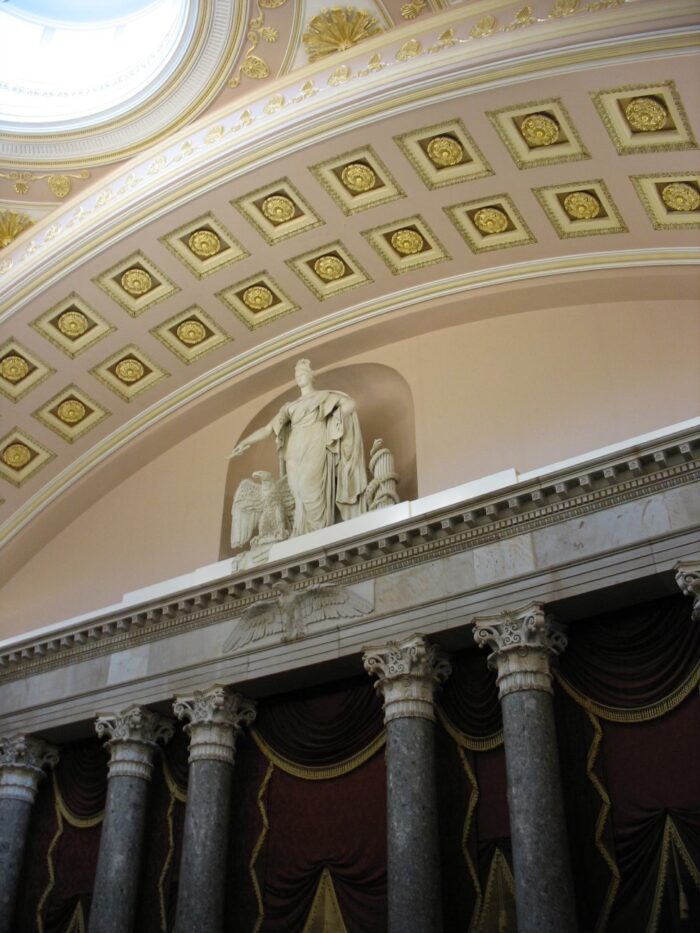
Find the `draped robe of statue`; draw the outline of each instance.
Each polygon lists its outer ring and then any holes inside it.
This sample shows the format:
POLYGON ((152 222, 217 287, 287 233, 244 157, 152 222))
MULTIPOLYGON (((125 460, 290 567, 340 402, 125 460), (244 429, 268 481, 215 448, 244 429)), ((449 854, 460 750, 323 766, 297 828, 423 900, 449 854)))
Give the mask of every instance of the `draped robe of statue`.
POLYGON ((334 524, 336 507, 342 520, 361 514, 365 510, 364 495, 367 484, 363 444, 357 413, 354 409, 343 414, 342 403, 350 397, 338 391, 315 390, 284 405, 270 424, 295 503, 295 511, 292 535, 296 536, 334 524))

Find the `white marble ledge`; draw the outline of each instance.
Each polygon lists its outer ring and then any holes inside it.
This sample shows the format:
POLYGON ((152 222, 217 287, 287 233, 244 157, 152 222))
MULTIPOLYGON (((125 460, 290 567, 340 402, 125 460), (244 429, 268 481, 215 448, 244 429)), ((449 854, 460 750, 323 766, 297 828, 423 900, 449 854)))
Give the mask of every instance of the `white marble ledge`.
MULTIPOLYGON (((350 544, 364 536, 384 530, 389 534, 391 530, 409 521, 454 508, 468 508, 470 503, 492 494, 517 494, 518 489, 538 481, 545 482, 558 474, 577 471, 583 474, 617 458, 631 458, 680 441, 700 427, 700 417, 610 445, 570 459, 522 473, 512 468, 414 500, 405 502, 273 545, 266 562, 244 568, 248 572, 260 570, 267 566, 321 551, 346 542, 350 544)), ((228 584, 238 568, 238 557, 233 557, 197 569, 191 572, 125 593, 120 602, 0 641, 0 654, 15 650, 15 646, 42 638, 57 638, 83 624, 97 624, 119 613, 160 600, 177 600, 197 588, 221 582, 228 584)))

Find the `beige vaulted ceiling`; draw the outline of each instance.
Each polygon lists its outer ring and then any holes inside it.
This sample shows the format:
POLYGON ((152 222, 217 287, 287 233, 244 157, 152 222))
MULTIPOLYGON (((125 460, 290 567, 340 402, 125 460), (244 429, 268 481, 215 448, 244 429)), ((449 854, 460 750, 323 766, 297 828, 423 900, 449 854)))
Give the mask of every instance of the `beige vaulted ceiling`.
POLYGON ((689 0, 541 0, 527 5, 489 0, 459 3, 365 2, 360 19, 345 6, 325 15, 316 1, 259 0, 249 4, 202 4, 192 52, 168 88, 116 125, 91 133, 16 138, 0 134, 0 219, 19 214, 29 226, 0 250, 0 544, 43 535, 42 519, 61 502, 80 512, 82 486, 91 475, 123 475, 125 453, 166 424, 192 430, 221 386, 238 386, 241 401, 265 388, 265 367, 314 341, 342 338, 363 346, 430 330, 456 318, 466 321, 528 308, 527 285, 546 278, 559 302, 633 301, 647 295, 688 297, 696 292, 700 211, 698 4, 689 0), (217 26, 216 7, 228 16, 215 63, 197 83, 190 74, 217 26), (114 143, 106 150, 99 140, 111 131, 114 143))

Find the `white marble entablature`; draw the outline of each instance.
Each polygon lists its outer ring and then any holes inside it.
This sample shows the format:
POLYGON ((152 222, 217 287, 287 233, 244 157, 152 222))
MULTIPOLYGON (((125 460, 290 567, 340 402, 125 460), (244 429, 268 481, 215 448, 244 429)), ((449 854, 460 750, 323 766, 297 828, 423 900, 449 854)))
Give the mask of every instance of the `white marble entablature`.
POLYGON ((37 731, 94 714, 95 709, 164 702, 212 682, 236 684, 246 693, 251 682, 344 658, 358 658, 364 646, 408 637, 418 630, 441 641, 447 632, 468 639, 473 617, 520 609, 525 601, 549 604, 664 573, 666 593, 678 561, 697 561, 700 551, 700 425, 693 428, 673 429, 602 456, 596 451, 567 470, 538 470, 539 482, 516 483, 426 513, 420 500, 398 507, 410 516, 363 534, 348 535, 335 544, 311 550, 301 536, 297 554, 248 572, 231 573, 231 561, 213 565, 190 588, 163 583, 161 595, 135 593, 117 607, 4 642, 0 649, 0 732, 37 731), (281 581, 299 596, 320 583, 338 587, 370 606, 368 613, 325 618, 291 641, 273 633, 226 650, 233 631, 250 608, 270 601, 281 581))

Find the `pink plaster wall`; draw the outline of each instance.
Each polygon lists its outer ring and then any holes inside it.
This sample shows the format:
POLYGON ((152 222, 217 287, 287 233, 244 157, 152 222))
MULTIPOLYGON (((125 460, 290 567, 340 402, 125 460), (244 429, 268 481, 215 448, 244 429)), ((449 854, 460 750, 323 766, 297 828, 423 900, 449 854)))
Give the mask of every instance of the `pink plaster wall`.
MULTIPOLYGON (((415 408, 418 495, 424 495, 512 466, 522 472, 697 416, 700 412, 700 372, 694 359, 700 340, 700 316, 696 302, 656 300, 537 310, 478 320, 412 336, 346 356, 341 364, 378 363, 395 369, 409 385, 415 408)), ((15 573, 0 592, 0 638, 118 601, 123 593, 218 560, 228 451, 257 413, 278 395, 292 371, 287 363, 276 386, 232 411, 219 406, 218 415, 198 430, 196 406, 177 417, 190 419, 184 438, 170 445, 163 434, 164 451, 140 467, 137 450, 117 485, 108 486, 87 509, 60 528, 15 573)), ((322 367, 327 351, 308 347, 301 353, 322 367)), ((27 533, 36 536, 47 533, 40 516, 27 533)), ((356 347, 366 346, 359 335, 356 347)))

